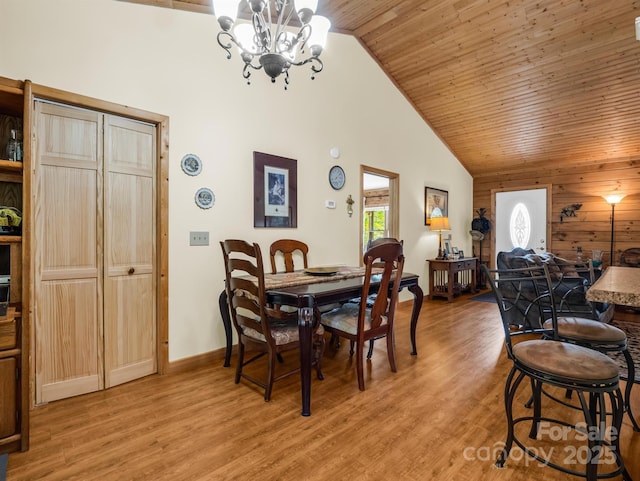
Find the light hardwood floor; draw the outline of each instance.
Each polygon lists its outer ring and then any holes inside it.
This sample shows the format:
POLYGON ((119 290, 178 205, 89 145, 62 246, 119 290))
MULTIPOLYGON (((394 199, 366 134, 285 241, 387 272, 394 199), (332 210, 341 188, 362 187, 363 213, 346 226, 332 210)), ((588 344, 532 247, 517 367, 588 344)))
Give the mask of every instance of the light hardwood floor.
MULTIPOLYGON (((508 369, 497 307, 492 303, 469 301, 465 295, 454 302, 425 301, 418 326, 418 357, 410 356, 408 325, 411 303, 401 304, 396 335, 398 373, 390 373, 384 342, 377 342, 371 363, 367 364, 365 393, 358 390, 354 367, 349 359, 347 342, 334 354, 328 347, 324 362, 325 381, 312 380, 312 417, 300 417, 299 379, 296 375, 275 384, 271 402, 265 403, 259 390, 244 382, 233 384, 235 358, 231 368, 222 368, 222 362, 187 373, 149 377, 104 391, 36 407, 31 416, 31 451, 10 454, 7 481, 30 480, 346 480, 553 480, 578 479, 522 457, 517 450, 504 469, 494 468, 495 452, 504 440, 506 428, 503 403, 503 388, 508 369)), ((621 434, 621 449, 631 476, 640 481, 640 433, 634 433, 626 417, 621 434)), ((559 443, 538 445, 538 449, 568 461, 581 453, 559 443)), ((546 400, 543 412, 576 415, 546 400)), ((633 406, 640 415, 640 392, 634 392, 633 406)), ((296 362, 290 354, 284 362, 296 362)))

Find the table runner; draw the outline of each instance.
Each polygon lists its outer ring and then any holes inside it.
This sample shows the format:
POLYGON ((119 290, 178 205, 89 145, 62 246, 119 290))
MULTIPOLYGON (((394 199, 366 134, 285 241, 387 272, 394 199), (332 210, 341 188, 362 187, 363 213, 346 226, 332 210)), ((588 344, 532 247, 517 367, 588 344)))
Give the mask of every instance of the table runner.
MULTIPOLYGON (((338 272, 332 275, 312 275, 307 273, 302 270, 287 273, 267 274, 264 275, 265 281, 265 290, 277 288, 291 287, 300 285, 321 283, 363 276, 365 273, 365 267, 337 266, 338 272)), ((378 269, 380 273, 383 269, 378 269)))

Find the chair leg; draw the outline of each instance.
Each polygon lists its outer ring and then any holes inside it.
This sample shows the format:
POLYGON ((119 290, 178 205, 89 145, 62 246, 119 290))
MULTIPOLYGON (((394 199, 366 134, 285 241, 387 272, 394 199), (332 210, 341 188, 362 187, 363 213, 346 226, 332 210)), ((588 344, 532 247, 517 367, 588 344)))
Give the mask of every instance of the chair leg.
MULTIPOLYGON (((364 352, 364 343, 362 340, 358 340, 357 344, 356 361, 356 366, 358 382, 359 390, 364 391, 365 389, 364 374, 364 361, 363 356, 364 352)), ((351 341, 352 347, 355 341, 351 341)))
POLYGON ((536 439, 537 437, 540 422, 541 414, 542 388, 542 383, 539 381, 532 381, 532 385, 533 393, 532 391, 533 405, 533 418, 531 428, 529 435, 529 439, 536 439))
POLYGON ((238 344, 238 360, 236 369, 235 382, 237 384, 239 384, 242 373, 244 361, 245 348, 244 344, 241 339, 238 344))
POLYGON ((504 467, 512 447, 514 438, 513 409, 513 403, 517 389, 526 374, 520 372, 514 381, 514 376, 517 370, 515 366, 513 366, 509 374, 505 386, 504 395, 505 411, 507 419, 507 438, 504 447, 495 463, 496 467, 500 468, 504 467))
POLYGON ((631 390, 635 381, 635 368, 633 360, 631 355, 628 349, 624 349, 623 352, 627 365, 627 369, 628 373, 627 378, 624 396, 624 409, 627 413, 632 423, 634 432, 640 432, 640 427, 637 422, 633 414, 631 407, 630 398, 631 394, 631 390))
POLYGON ((324 376, 322 372, 322 361, 324 353, 326 342, 324 336, 318 336, 317 340, 314 344, 314 359, 316 367, 317 378, 320 380, 324 380, 324 376))
POLYGON ((394 336, 393 332, 388 332, 386 337, 387 343, 387 350, 388 358, 390 366, 392 372, 397 372, 397 369, 395 355, 395 349, 394 336))
POLYGON ((369 351, 368 349, 367 359, 371 359, 373 353, 374 343, 374 339, 370 339, 369 344, 369 351))
POLYGON ((275 366, 277 356, 275 355, 273 351, 269 351, 268 358, 268 366, 267 379, 264 398, 265 401, 270 401, 271 394, 274 380, 275 366))
POLYGON ((354 347, 355 343, 352 339, 350 342, 350 356, 353 356, 354 352, 354 347))

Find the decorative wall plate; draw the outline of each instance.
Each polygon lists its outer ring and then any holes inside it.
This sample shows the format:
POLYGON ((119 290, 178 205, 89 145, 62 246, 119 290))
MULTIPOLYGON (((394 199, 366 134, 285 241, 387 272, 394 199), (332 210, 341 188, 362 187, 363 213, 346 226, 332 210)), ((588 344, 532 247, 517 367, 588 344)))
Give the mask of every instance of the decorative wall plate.
POLYGON ((214 205, 215 201, 215 196, 211 189, 207 188, 200 188, 195 195, 195 202, 197 206, 203 209, 209 209, 214 205))
POLYGON ((193 154, 187 154, 182 158, 181 165, 182 169, 187 175, 194 176, 198 175, 202 170, 202 164, 201 160, 197 155, 193 154))

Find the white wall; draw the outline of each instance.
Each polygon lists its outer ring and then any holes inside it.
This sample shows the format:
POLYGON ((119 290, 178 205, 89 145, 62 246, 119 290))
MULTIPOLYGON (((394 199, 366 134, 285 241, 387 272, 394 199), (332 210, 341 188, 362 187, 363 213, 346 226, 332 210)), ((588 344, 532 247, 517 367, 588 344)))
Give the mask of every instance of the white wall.
POLYGON ((264 252, 276 238, 293 237, 310 244, 310 263, 318 265, 337 263, 358 264, 358 211, 349 219, 345 202, 348 195, 358 197, 360 164, 400 173, 400 235, 405 241, 406 271, 419 273, 424 291, 428 290, 426 259, 437 255, 438 236, 423 225, 424 185, 449 190, 452 244, 471 252, 469 232, 472 216, 472 179, 354 38, 332 33, 323 57, 326 69, 311 82, 307 68, 292 69, 290 90, 284 91, 281 81, 273 85, 262 72, 256 72, 249 87, 241 76, 241 62, 237 56, 229 60, 216 42, 217 22, 213 16, 106 0, 1 0, 0 5, 0 75, 44 85, 170 116, 169 265, 169 301, 170 361, 221 348, 225 341, 216 299, 223 286, 224 269, 218 240, 235 237, 259 242, 264 252), (253 150, 298 159, 298 229, 253 229, 253 150), (180 171, 180 159, 187 153, 198 154, 204 163, 202 174, 191 178, 180 171), (338 162, 346 171, 347 184, 340 192, 333 191, 328 183, 328 169, 338 162), (195 191, 206 185, 216 194, 215 207, 201 211, 193 201, 195 191), (210 230, 211 246, 189 247, 188 232, 194 230, 210 230), (329 156, 329 149, 338 145, 342 154, 337 162, 329 156), (324 208, 326 198, 337 202, 335 211, 324 208))

